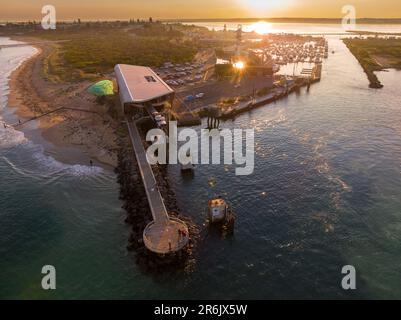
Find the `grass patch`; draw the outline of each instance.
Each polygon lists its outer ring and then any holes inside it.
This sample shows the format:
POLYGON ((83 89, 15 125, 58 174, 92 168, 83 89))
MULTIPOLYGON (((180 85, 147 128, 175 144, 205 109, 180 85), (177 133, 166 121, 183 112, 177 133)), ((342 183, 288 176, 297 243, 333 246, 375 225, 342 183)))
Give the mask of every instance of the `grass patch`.
POLYGON ((64 81, 73 82, 85 79, 98 78, 112 72, 115 65, 120 63, 125 64, 144 65, 154 67, 160 66, 167 61, 178 63, 193 61, 198 48, 195 42, 184 39, 182 31, 160 24, 151 24, 137 25, 123 24, 116 27, 104 25, 83 24, 79 26, 60 28, 53 30, 29 29, 18 33, 22 35, 51 41, 54 48, 52 52, 45 60, 43 73, 50 80, 56 82, 64 81))
POLYGON ((368 77, 371 88, 379 88, 383 87, 374 72, 382 70, 385 68, 392 68, 401 69, 401 39, 397 39, 393 38, 389 39, 379 38, 373 37, 375 38, 359 39, 343 39, 343 41, 352 53, 358 60, 368 77), (387 62, 385 66, 379 64, 375 57, 383 57, 387 62))

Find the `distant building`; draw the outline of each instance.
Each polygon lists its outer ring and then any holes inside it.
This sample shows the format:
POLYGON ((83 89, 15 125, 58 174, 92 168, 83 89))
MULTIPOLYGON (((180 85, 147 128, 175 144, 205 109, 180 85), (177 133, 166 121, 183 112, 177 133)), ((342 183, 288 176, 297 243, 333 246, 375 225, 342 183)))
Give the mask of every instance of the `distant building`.
POLYGON ((172 104, 175 92, 149 67, 117 64, 114 69, 116 76, 122 110, 126 114, 134 115, 144 113, 144 108, 151 107, 159 111, 163 111, 165 103, 168 102, 172 104))

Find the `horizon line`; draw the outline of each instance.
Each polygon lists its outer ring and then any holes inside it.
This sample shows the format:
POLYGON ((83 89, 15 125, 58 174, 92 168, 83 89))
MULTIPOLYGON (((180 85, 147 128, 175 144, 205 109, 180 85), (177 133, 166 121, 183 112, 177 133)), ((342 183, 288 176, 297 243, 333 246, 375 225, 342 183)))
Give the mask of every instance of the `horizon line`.
MULTIPOLYGON (((281 21, 301 21, 305 22, 309 21, 312 22, 316 21, 325 22, 325 21, 330 22, 335 22, 342 21, 343 17, 333 18, 327 18, 295 17, 282 17, 268 18, 263 18, 196 18, 192 19, 188 18, 178 19, 158 19, 159 21, 168 22, 226 22, 249 21, 264 21, 268 22, 281 21)), ((375 18, 363 17, 361 18, 356 18, 356 21, 377 22, 381 21, 386 22, 397 22, 401 23, 401 17, 395 18, 375 18)))
MULTIPOLYGON (((218 22, 243 21, 262 21, 287 20, 287 21, 294 20, 304 20, 315 21, 319 20, 324 21, 340 21, 344 18, 341 17, 335 18, 298 17, 274 17, 254 18, 249 18, 153 18, 154 22, 158 21, 165 22, 218 22)), ((76 18, 60 19, 60 22, 65 22, 74 21, 80 19, 81 21, 92 22, 102 21, 106 22, 119 21, 129 21, 132 19, 136 22, 137 18, 101 18, 103 19, 95 18, 89 18, 87 19, 78 17, 76 18)), ((356 21, 362 21, 360 20, 371 21, 397 21, 401 22, 401 17, 395 18, 376 18, 364 17, 362 18, 357 18, 356 21)), ((12 19, 0 19, 0 22, 14 22, 18 23, 35 21, 35 19, 26 19, 22 20, 12 19)), ((150 17, 142 18, 144 17, 138 19, 147 21, 150 17)))

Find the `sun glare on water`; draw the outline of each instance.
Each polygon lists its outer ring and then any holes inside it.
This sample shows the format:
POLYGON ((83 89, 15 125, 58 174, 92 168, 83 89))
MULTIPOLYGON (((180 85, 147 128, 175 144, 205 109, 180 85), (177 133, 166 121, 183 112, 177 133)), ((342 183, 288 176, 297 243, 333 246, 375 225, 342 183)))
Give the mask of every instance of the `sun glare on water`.
POLYGON ((249 27, 249 31, 253 31, 259 34, 260 35, 262 35, 273 32, 272 31, 272 25, 269 23, 262 21, 255 23, 250 26, 249 27))

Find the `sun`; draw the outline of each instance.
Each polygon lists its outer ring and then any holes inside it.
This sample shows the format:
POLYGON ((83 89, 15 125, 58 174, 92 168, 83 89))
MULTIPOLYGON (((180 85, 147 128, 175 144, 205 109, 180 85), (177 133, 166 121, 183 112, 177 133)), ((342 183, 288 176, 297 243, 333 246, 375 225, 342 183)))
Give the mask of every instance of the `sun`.
POLYGON ((238 61, 234 63, 233 62, 233 67, 236 69, 241 70, 245 68, 245 63, 242 61, 238 61))
POLYGON ((258 21, 260 22, 255 23, 250 26, 249 27, 249 31, 253 31, 259 34, 260 35, 262 35, 273 32, 272 31, 272 27, 271 23, 269 23, 262 21, 258 21))

